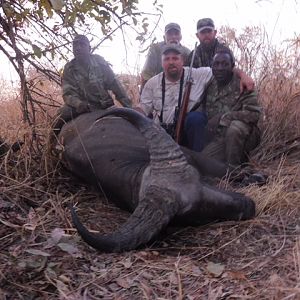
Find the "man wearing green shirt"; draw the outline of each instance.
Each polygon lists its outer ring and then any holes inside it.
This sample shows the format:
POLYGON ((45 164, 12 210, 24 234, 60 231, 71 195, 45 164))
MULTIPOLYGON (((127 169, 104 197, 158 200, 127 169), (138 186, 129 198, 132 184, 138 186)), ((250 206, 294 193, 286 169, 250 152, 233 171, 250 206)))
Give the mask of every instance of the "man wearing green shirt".
MULTIPOLYGON (((232 51, 225 44, 220 42, 216 37, 217 31, 215 28, 215 24, 211 18, 204 18, 198 20, 197 25, 197 31, 196 36, 200 43, 196 49, 196 51, 193 66, 194 68, 205 67, 212 67, 212 63, 215 53, 219 50, 225 50, 232 51)), ((190 64, 193 53, 193 50, 189 55, 186 66, 190 64)))
POLYGON ((202 104, 202 109, 206 111, 208 118, 206 146, 202 152, 207 155, 226 162, 235 166, 239 165, 245 161, 249 152, 255 148, 259 144, 260 138, 260 132, 257 125, 261 112, 261 108, 258 103, 256 91, 240 91, 240 80, 233 71, 234 65, 234 59, 230 51, 226 50, 219 50, 214 56, 212 65, 213 79, 205 92, 206 96, 202 104))
POLYGON ((109 91, 113 92, 117 100, 125 107, 132 107, 131 101, 128 97, 124 89, 109 65, 104 58, 98 55, 90 53, 91 49, 90 43, 87 37, 83 35, 77 35, 73 41, 73 49, 74 59, 73 59, 65 65, 62 78, 62 87, 63 99, 65 103, 63 107, 59 111, 59 116, 54 126, 54 132, 57 134, 64 123, 81 114, 96 110, 106 109, 114 105, 114 103, 109 91))

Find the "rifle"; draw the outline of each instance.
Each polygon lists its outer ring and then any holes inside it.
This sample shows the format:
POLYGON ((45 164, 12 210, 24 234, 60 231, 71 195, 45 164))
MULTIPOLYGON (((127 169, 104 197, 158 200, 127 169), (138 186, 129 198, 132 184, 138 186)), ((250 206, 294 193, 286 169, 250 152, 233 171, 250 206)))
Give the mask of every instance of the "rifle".
POLYGON ((187 78, 184 91, 182 104, 180 108, 176 107, 175 111, 175 115, 178 115, 178 109, 179 111, 179 115, 177 121, 176 119, 175 136, 174 138, 177 143, 180 144, 182 135, 182 131, 184 124, 185 118, 187 111, 191 88, 193 81, 192 75, 192 71, 195 55, 197 47, 197 42, 196 42, 188 72, 187 78))

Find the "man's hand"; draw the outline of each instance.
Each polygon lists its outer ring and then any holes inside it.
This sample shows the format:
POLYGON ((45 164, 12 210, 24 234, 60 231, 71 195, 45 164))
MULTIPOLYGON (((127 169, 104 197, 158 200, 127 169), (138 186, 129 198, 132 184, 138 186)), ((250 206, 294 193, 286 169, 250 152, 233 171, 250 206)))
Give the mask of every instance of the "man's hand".
POLYGON ((233 71, 240 79, 240 91, 241 93, 245 91, 245 90, 249 92, 250 92, 254 91, 255 85, 255 84, 252 78, 245 73, 245 72, 240 69, 235 67, 233 70, 233 71))
POLYGON ((219 123, 221 126, 228 127, 230 126, 232 120, 231 113, 229 112, 224 114, 223 114, 221 118, 220 117, 220 121, 219 123))
POLYGON ((79 114, 86 113, 86 112, 90 112, 90 110, 89 106, 87 102, 81 102, 76 108, 76 112, 79 114))
POLYGON ((249 76, 245 74, 243 74, 240 78, 240 91, 241 93, 245 91, 251 92, 254 91, 255 85, 255 84, 252 78, 249 76))
POLYGON ((208 120, 207 129, 211 134, 215 134, 219 125, 222 114, 218 114, 216 115, 210 119, 208 120))

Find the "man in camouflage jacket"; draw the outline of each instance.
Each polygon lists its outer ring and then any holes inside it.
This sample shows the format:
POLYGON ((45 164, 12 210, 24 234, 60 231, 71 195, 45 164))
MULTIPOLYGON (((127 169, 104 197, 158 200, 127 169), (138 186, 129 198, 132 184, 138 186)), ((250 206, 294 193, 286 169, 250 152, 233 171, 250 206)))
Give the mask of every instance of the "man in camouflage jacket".
MULTIPOLYGON (((231 50, 224 44, 219 42, 219 41, 216 37, 217 31, 214 24, 213 20, 209 18, 202 18, 197 23, 197 31, 196 35, 200 42, 200 45, 190 53, 185 63, 186 66, 190 66, 194 51, 195 51, 195 55, 193 63, 193 68, 206 67, 212 67, 213 58, 216 52, 221 51, 229 51, 234 61, 234 56, 231 50)), ((241 90, 246 89, 250 91, 254 91, 254 80, 248 76, 243 78, 241 82, 241 90)))
POLYGON ((261 108, 258 103, 257 96, 255 91, 250 92, 248 91, 240 92, 240 80, 233 72, 234 64, 234 60, 231 52, 225 51, 218 51, 214 57, 213 61, 212 70, 214 76, 206 91, 202 109, 206 111, 208 118, 207 135, 206 146, 203 151, 206 155, 226 162, 232 165, 239 165, 245 161, 249 152, 255 148, 259 143, 260 139, 260 133, 257 125, 261 112, 261 108))
MULTIPOLYGON (((197 31, 196 35, 200 43, 196 49, 195 58, 194 57, 193 68, 206 67, 212 67, 213 58, 216 52, 220 50, 226 50, 232 52, 225 44, 220 42, 216 37, 217 31, 214 24, 213 20, 209 18, 202 18, 197 23, 197 31)), ((194 50, 190 54, 186 62, 186 65, 190 65, 194 50)))
POLYGON ((109 91, 113 92, 119 102, 125 107, 131 107, 131 101, 128 97, 124 89, 107 62, 106 62, 104 58, 98 55, 94 55, 90 53, 91 48, 89 41, 85 35, 77 35, 73 41, 73 47, 74 59, 69 62, 65 65, 62 80, 62 85, 63 99, 65 104, 59 111, 59 117, 54 126, 55 133, 58 133, 64 122, 66 122, 80 114, 99 109, 106 109, 114 105, 114 103, 109 91))

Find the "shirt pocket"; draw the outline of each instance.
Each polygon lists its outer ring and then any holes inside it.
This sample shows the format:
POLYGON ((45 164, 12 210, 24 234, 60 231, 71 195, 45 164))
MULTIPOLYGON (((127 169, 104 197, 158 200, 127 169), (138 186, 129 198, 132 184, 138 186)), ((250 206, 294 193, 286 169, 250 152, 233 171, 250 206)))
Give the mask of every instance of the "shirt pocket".
POLYGON ((95 73, 91 73, 89 77, 89 80, 87 84, 86 89, 87 93, 91 95, 98 95, 103 96, 105 93, 104 84, 104 80, 103 76, 99 76, 99 75, 95 73))

